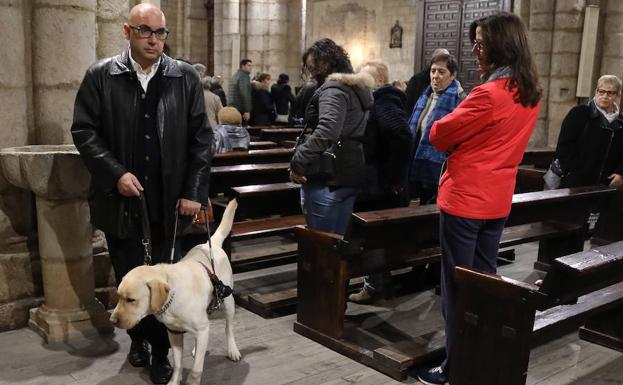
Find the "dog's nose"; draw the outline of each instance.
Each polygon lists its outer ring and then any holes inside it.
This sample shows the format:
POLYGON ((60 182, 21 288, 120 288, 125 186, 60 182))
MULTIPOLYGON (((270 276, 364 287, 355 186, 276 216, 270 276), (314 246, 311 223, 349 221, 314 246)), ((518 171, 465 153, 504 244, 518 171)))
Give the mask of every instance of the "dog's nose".
POLYGON ((118 322, 119 322, 117 318, 113 313, 109 319, 111 323, 115 326, 117 326, 118 322))

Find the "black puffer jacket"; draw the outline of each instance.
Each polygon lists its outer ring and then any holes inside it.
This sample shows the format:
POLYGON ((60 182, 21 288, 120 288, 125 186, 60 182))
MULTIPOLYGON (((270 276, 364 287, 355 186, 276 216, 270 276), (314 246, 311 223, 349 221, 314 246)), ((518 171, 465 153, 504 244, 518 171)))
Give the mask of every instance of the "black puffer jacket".
POLYGON ((410 163, 411 145, 412 141, 406 109, 406 97, 404 93, 392 85, 386 85, 373 92, 374 103, 371 109, 364 140, 365 155, 367 164, 373 166, 373 171, 378 174, 378 184, 378 188, 382 190, 389 186, 406 188, 408 171, 410 163))
POLYGON ((291 87, 287 84, 282 84, 278 83, 271 86, 271 95, 273 99, 275 105, 276 113, 280 115, 288 115, 291 107, 294 102, 294 96, 292 92, 291 87))
POLYGON ((618 118, 610 124, 596 107, 593 100, 587 105, 581 105, 573 107, 563 121, 556 151, 555 157, 559 159, 563 174, 569 174, 562 181, 562 187, 573 187, 600 184, 609 184, 608 176, 614 173, 623 175, 623 115, 619 114, 618 118))
POLYGON ((270 93, 261 82, 252 81, 252 92, 251 96, 252 102, 252 110, 250 124, 264 126, 271 125, 274 121, 275 117, 274 104, 270 93))
MULTIPOLYGON (((126 172, 133 172, 135 165, 133 160, 134 144, 138 129, 137 100, 141 97, 135 73, 130 64, 128 50, 122 54, 99 61, 88 69, 76 97, 73 123, 71 129, 74 142, 87 168, 92 175, 89 201, 92 223, 105 232, 124 237, 123 230, 128 230, 137 213, 136 198, 124 198, 118 193, 116 185, 119 178, 126 172)), ((172 234, 176 201, 183 198, 198 202, 206 202, 208 197, 213 133, 207 120, 203 95, 203 89, 196 72, 190 65, 170 58, 163 54, 161 61, 162 74, 160 99, 157 108, 157 128, 160 145, 163 188, 163 201, 164 223, 166 234, 172 234)))
MULTIPOLYGON (((316 91, 308 105, 305 115, 306 126, 314 129, 304 143, 297 147, 291 161, 291 170, 300 175, 306 175, 306 171, 315 163, 320 162, 322 153, 338 141, 340 137, 359 140, 363 138, 367 121, 368 110, 372 103, 372 96, 370 90, 374 83, 372 76, 365 74, 346 74, 337 73, 329 75, 325 83, 316 91)), ((328 181, 326 185, 335 185, 335 181, 328 181)))

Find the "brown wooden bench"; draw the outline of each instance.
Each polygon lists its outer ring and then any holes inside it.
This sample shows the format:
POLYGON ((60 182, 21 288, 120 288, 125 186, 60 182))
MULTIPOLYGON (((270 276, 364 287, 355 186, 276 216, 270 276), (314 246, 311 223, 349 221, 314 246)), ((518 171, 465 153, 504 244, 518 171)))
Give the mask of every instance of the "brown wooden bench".
POLYGON ((296 140, 298 136, 302 133, 303 129, 299 128, 272 128, 270 129, 262 129, 260 133, 260 140, 271 141, 281 143, 285 141, 289 141, 296 140))
POLYGON ((249 145, 249 150, 268 149, 270 149, 278 147, 278 144, 274 142, 270 141, 251 141, 249 145))
MULTIPOLYGON (((369 339, 356 322, 345 322, 346 286, 350 278, 378 271, 439 261, 438 238, 439 209, 433 205, 402 208, 353 214, 352 230, 345 238, 300 227, 295 231, 299 246, 297 289, 298 298, 297 319, 294 325, 294 331, 397 379, 404 379, 410 367, 438 358, 443 351, 443 340, 433 340, 433 330, 425 331, 408 343, 406 347, 397 345, 368 348, 360 338, 369 339)), ((614 193, 613 189, 596 186, 584 188, 555 190, 514 195, 512 209, 502 241, 502 246, 511 246, 522 242, 539 241, 538 267, 548 267, 554 258, 582 250, 588 213, 603 204, 614 193)))
POLYGON ((251 185, 287 182, 289 178, 289 162, 282 162, 280 163, 271 163, 249 164, 225 166, 216 166, 211 168, 210 187, 210 196, 214 196, 228 192, 231 187, 246 185, 251 185))
POLYGON ((555 148, 528 148, 524 153, 521 163, 523 165, 533 165, 535 168, 546 169, 548 168, 552 160, 555 153, 555 148))
POLYGON ((212 166, 220 166, 246 164, 273 163, 289 162, 295 150, 291 148, 272 148, 274 149, 269 149, 229 152, 216 154, 213 159, 212 166))
POLYGON ((528 166, 519 166, 516 181, 516 186, 515 193, 521 193, 541 191, 544 189, 544 182, 543 177, 546 171, 545 169, 540 169, 528 166))
POLYGON ((301 210, 300 205, 300 185, 289 182, 278 183, 232 187, 230 195, 237 198, 238 202, 238 208, 236 212, 236 220, 258 218, 278 215, 283 216, 300 214, 301 210))
POLYGON ((524 385, 526 381, 530 348, 577 329, 586 322, 586 327, 582 329, 581 336, 600 344, 622 350, 623 334, 623 241, 610 245, 554 259, 541 287, 495 275, 488 274, 465 268, 456 268, 455 275, 458 297, 456 348, 451 353, 450 382, 454 385, 482 384, 495 385, 524 385))

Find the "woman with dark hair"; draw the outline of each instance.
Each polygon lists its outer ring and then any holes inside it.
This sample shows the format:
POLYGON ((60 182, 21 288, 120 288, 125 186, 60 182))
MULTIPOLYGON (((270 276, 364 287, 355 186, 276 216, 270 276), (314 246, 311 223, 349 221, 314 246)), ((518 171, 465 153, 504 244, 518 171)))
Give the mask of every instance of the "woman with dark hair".
POLYGON ((301 205, 308 227, 319 230, 343 235, 348 227, 356 196, 365 178, 365 162, 363 158, 363 147, 361 142, 367 122, 367 111, 372 102, 371 89, 375 82, 369 74, 354 74, 347 52, 331 40, 325 38, 314 43, 303 55, 302 71, 310 74, 317 82, 319 87, 310 101, 305 114, 305 125, 312 130, 305 140, 298 143, 290 165, 290 178, 293 182, 301 184, 301 205), (326 163, 334 163, 336 173, 327 172, 326 163), (338 154, 334 162, 326 162, 331 159, 331 154, 338 154), (347 158, 349 166, 340 162, 347 158))
POLYGON ((440 212, 440 237, 442 256, 441 290, 446 331, 446 360, 439 366, 420 373, 419 380, 426 384, 445 384, 448 380, 449 367, 452 363, 453 340, 457 338, 454 322, 456 303, 456 289, 453 280, 455 266, 473 267, 486 272, 495 273, 499 242, 506 219, 510 211, 517 170, 538 116, 541 94, 535 65, 529 49, 527 33, 523 23, 515 14, 499 13, 476 20, 473 25, 473 53, 477 57, 482 81, 457 108, 433 125, 430 134, 430 142, 440 151, 448 153, 447 168, 440 181, 437 202, 440 212))
POLYGON ((271 95, 274 101, 277 117, 275 121, 279 123, 288 124, 288 116, 294 102, 294 97, 289 82, 289 76, 284 73, 279 75, 277 83, 272 85, 271 90, 271 95))

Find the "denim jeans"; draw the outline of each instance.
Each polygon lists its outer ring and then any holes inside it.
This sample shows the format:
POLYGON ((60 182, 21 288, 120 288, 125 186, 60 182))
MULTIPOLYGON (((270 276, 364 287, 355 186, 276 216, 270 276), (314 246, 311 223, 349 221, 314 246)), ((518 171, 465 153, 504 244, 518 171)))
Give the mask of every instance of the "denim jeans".
POLYGON ((332 190, 326 186, 315 184, 303 184, 301 188, 301 207, 306 219, 307 226, 312 229, 344 235, 349 226, 354 205, 359 189, 351 187, 342 187, 332 190))

